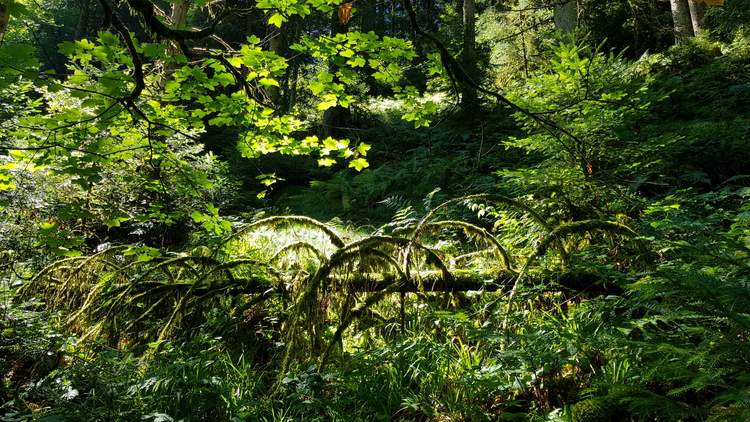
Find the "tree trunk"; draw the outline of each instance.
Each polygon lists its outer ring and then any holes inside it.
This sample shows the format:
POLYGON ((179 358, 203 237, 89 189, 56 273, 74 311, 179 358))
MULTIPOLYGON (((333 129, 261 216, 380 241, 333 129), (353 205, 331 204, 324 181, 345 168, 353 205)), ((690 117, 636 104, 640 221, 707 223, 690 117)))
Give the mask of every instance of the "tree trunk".
POLYGON ((0 41, 2 41, 4 37, 8 24, 10 17, 10 0, 0 0, 0 41))
MULTIPOLYGON (((288 29, 288 25, 284 24, 281 29, 273 25, 268 25, 266 35, 268 42, 269 50, 281 57, 283 57, 284 42, 283 41, 283 32, 288 29)), ((271 102, 273 104, 280 108, 280 91, 279 87, 274 86, 270 86, 265 89, 266 94, 271 102)))
POLYGON ((186 24, 187 19, 187 15, 190 5, 190 0, 176 0, 172 8, 171 17, 172 27, 176 29, 182 29, 186 24))
POLYGON ((385 32, 386 22, 387 21, 386 16, 388 12, 388 6, 385 2, 375 3, 376 8, 375 23, 375 28, 379 31, 385 32))
POLYGON ((359 14, 361 17, 361 32, 366 33, 370 31, 378 31, 377 22, 377 17, 378 11, 376 2, 369 2, 364 5, 359 7, 359 14))
MULTIPOLYGON (((177 29, 184 29, 187 22, 187 16, 190 5, 190 0, 176 0, 172 7, 170 18, 172 28, 177 29)), ((182 53, 179 46, 175 41, 169 43, 167 50, 170 56, 175 56, 182 53)), ((168 79, 171 75, 178 67, 174 62, 167 64, 164 68, 168 79)))
POLYGON ((475 55, 475 42, 476 36, 475 19, 476 9, 474 0, 463 0, 463 25, 464 29, 463 44, 463 59, 466 61, 473 60, 475 55))
POLYGON ((391 0, 390 17, 390 35, 392 36, 396 36, 396 0, 391 0))
POLYGON ((436 0, 422 0, 422 6, 424 10, 425 21, 426 21, 424 25, 428 32, 437 33, 439 28, 438 29, 437 21, 436 0))
POLYGON ((90 18, 90 10, 91 2, 88 0, 82 0, 80 3, 80 7, 81 9, 78 22, 74 34, 73 39, 77 40, 82 38, 88 34, 88 26, 90 18))
MULTIPOLYGON (((323 119, 322 136, 338 138, 345 137, 345 132, 343 128, 350 115, 350 109, 339 105, 329 108, 324 112, 323 119)), ((337 34, 348 32, 348 25, 340 21, 336 13, 334 13, 332 18, 331 27, 331 35, 334 36, 337 34)), ((332 61, 329 65, 329 70, 333 77, 335 82, 340 82, 336 75, 338 68, 332 61)))
POLYGON ((577 2, 576 0, 572 0, 560 5, 554 7, 554 20, 556 28, 560 29, 564 33, 570 33, 574 31, 577 26, 578 11, 577 2))
MULTIPOLYGON (((283 111, 287 112, 291 111, 296 103, 297 89, 297 83, 300 61, 299 57, 294 56, 287 59, 289 65, 286 71, 284 79, 282 97, 283 111)), ((288 46, 298 41, 300 32, 301 22, 297 19, 293 18, 288 23, 287 35, 285 37, 285 45, 288 46)))
POLYGON ((670 0, 672 14, 674 25, 674 30, 676 42, 680 42, 694 35, 691 18, 690 11, 688 4, 688 0, 670 0))
POLYGON ((688 0, 689 7, 692 24, 694 35, 699 35, 702 31, 703 27, 703 23, 705 12, 704 6, 702 0, 688 0))
MULTIPOLYGON (((476 39, 476 31, 475 20, 476 8, 474 0, 463 0, 463 49, 461 57, 462 65, 472 79, 477 80, 478 68, 477 70, 475 45, 476 39)), ((477 94, 475 89, 463 83, 461 97, 463 111, 473 111, 477 103, 477 94)))
POLYGON ((289 112, 293 109, 296 104, 297 98, 297 90, 299 70, 299 61, 295 58, 290 65, 291 69, 289 76, 288 89, 286 95, 285 107, 286 107, 285 111, 289 112))

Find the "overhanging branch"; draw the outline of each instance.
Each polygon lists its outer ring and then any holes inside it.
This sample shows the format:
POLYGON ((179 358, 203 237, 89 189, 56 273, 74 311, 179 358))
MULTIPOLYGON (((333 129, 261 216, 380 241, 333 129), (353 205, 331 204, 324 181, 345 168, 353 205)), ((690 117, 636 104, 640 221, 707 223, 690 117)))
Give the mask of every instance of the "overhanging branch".
POLYGON ((215 31, 217 26, 230 12, 225 11, 217 16, 209 26, 203 29, 197 30, 184 30, 171 28, 160 20, 157 15, 155 6, 150 0, 128 0, 127 2, 133 10, 137 11, 143 19, 147 27, 161 37, 177 41, 192 40, 204 38, 211 36, 215 31))
MULTIPOLYGON (((572 133, 546 117, 543 117, 526 109, 511 101, 501 93, 484 88, 473 79, 459 62, 448 50, 444 43, 434 35, 422 29, 418 22, 417 16, 411 0, 403 0, 404 7, 407 12, 412 28, 416 34, 429 40, 439 51, 441 58, 450 78, 455 82, 472 88, 484 94, 492 97, 499 103, 503 104, 513 110, 529 117, 560 142, 564 149, 575 158, 576 154, 575 149, 569 147, 566 143, 562 141, 560 134, 564 135, 571 139, 575 144, 576 148, 580 150, 583 144, 582 140, 572 133)), ((582 171, 585 171, 585 164, 583 163, 582 171)))

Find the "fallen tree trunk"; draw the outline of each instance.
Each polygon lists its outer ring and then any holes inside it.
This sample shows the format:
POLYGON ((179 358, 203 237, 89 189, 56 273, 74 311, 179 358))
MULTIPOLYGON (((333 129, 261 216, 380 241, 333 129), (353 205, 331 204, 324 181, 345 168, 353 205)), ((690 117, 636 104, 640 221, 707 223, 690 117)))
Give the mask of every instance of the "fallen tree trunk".
MULTIPOLYGON (((335 276, 328 280, 328 288, 333 290, 340 289, 344 286, 358 292, 382 292, 395 284, 399 286, 392 290, 399 293, 434 292, 457 292, 480 291, 489 292, 510 291, 519 274, 508 272, 491 274, 472 271, 455 271, 448 280, 440 271, 424 271, 416 274, 408 280, 396 274, 387 274, 363 273, 346 276, 335 276)), ((623 290, 612 281, 594 273, 576 272, 567 272, 558 274, 551 273, 542 275, 526 276, 522 282, 529 286, 546 286, 548 290, 597 295, 608 294, 621 294, 623 290)), ((287 287, 275 286, 255 281, 237 279, 220 287, 214 286, 211 290, 245 294, 266 293, 272 291, 288 293, 287 287)), ((196 294, 201 294, 203 289, 194 289, 196 294)))
MULTIPOLYGON (((375 292, 384 290, 394 284, 400 284, 395 292, 456 292, 479 291, 489 292, 510 291, 518 276, 516 273, 509 272, 496 274, 491 274, 468 271, 453 272, 451 279, 445 279, 439 271, 421 272, 410 280, 399 279, 398 275, 357 274, 346 281, 350 286, 354 286, 354 290, 364 292, 375 292)), ((576 293, 583 292, 607 294, 618 294, 623 291, 614 283, 596 274, 590 273, 567 272, 559 274, 549 274, 524 277, 523 284, 532 286, 541 285, 547 286, 551 290, 568 290, 576 293)))

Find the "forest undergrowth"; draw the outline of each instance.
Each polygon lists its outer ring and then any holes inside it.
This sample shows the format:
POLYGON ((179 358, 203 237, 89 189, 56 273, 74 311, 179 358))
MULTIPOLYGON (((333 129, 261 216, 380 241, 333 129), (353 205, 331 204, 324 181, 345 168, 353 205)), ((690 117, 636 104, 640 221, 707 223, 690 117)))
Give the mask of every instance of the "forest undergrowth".
MULTIPOLYGON (((307 133, 303 142, 292 141, 305 123, 322 124, 309 110, 337 110, 370 80, 310 61, 317 78, 299 121, 267 111, 252 115, 253 135, 239 134, 240 155, 260 160, 255 169, 219 143, 233 130, 224 114, 243 100, 226 95, 215 103, 203 97, 227 87, 234 58, 211 57, 205 74, 189 66, 168 70, 183 86, 157 80, 146 65, 143 104, 126 95, 138 82, 107 87, 125 95, 122 109, 144 117, 116 114, 102 127, 65 133, 70 106, 89 101, 74 94, 95 86, 83 74, 111 75, 134 63, 111 33, 100 32, 97 41, 68 45, 79 92, 32 87, 21 72, 0 74, 4 112, 18 126, 1 126, 5 137, 27 142, 17 149, 0 143, 0 404, 0 421, 155 421, 491 421, 750 421, 750 42, 745 31, 728 32, 719 25, 714 33, 634 57, 587 36, 553 38, 523 47, 525 78, 518 80, 503 74, 485 75, 473 114, 449 100, 452 91, 468 90, 444 71, 421 92, 395 89, 396 100, 374 99, 351 106, 352 141, 307 133), (59 144, 39 146, 26 123, 60 133, 59 144), (100 151, 88 155, 64 142, 99 137, 80 144, 100 151), (208 130, 196 122, 212 116, 220 122, 208 130), (497 104, 498 91, 519 110, 497 104), (260 194, 247 187, 258 182, 266 186, 260 194), (319 98, 336 106, 314 108, 319 98)), ((344 43, 375 61, 412 59, 410 43, 373 35, 344 43)), ((265 70, 250 78, 272 94, 282 65, 261 48, 242 46, 243 66, 259 65, 265 70)), ((326 58, 327 47, 308 38, 298 50, 326 58)), ((376 63, 366 77, 385 83, 390 68, 376 63)), ((250 85, 244 90, 254 107, 263 102, 250 85)), ((498 43, 487 52, 495 58, 507 47, 498 43)), ((145 43, 136 47, 145 59, 153 47, 145 43)), ((499 28, 479 27, 488 37, 499 28)))

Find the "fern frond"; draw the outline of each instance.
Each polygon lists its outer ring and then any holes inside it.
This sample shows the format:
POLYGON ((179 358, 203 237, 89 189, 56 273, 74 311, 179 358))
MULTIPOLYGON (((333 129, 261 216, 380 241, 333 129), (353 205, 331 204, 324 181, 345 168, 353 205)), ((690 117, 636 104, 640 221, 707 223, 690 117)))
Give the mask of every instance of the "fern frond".
POLYGON ((242 235, 262 227, 271 227, 276 228, 288 225, 299 227, 303 227, 321 231, 325 234, 333 245, 340 248, 345 245, 344 241, 336 234, 334 230, 326 224, 312 218, 304 216, 272 216, 254 222, 245 226, 230 236, 225 243, 242 235))
POLYGON ((456 220, 445 220, 441 221, 428 223, 427 228, 458 228, 487 242, 494 247, 502 262, 504 269, 511 270, 512 268, 510 258, 506 250, 500 243, 496 237, 483 228, 467 222, 456 220))
POLYGON ((557 227, 553 230, 541 241, 533 255, 528 260, 531 261, 543 255, 552 243, 560 241, 567 236, 574 234, 580 234, 595 231, 604 231, 610 233, 626 236, 636 236, 636 232, 624 224, 610 221, 593 219, 591 220, 584 220, 565 223, 557 227))
POLYGON ((323 252, 311 244, 303 241, 292 243, 285 246, 280 249, 270 258, 269 263, 273 264, 275 262, 282 258, 285 254, 292 253, 296 253, 298 254, 303 251, 311 252, 313 256, 315 256, 321 264, 325 263, 328 259, 323 252))
MULTIPOLYGON (((419 222, 416 226, 412 234, 411 239, 417 240, 422 234, 436 214, 454 204, 464 202, 476 201, 480 200, 500 204, 514 208, 526 213, 547 232, 552 232, 551 226, 547 223, 545 219, 531 207, 521 201, 500 195, 488 194, 476 194, 452 199, 441 204, 429 211, 419 222)), ((561 255, 567 260, 567 253, 562 243, 556 240, 559 247, 561 255)), ((408 262, 413 248, 409 247, 406 252, 405 262, 408 262)))

